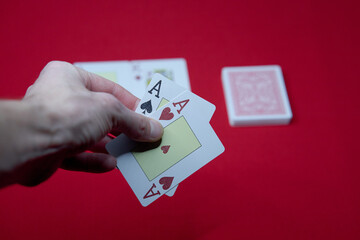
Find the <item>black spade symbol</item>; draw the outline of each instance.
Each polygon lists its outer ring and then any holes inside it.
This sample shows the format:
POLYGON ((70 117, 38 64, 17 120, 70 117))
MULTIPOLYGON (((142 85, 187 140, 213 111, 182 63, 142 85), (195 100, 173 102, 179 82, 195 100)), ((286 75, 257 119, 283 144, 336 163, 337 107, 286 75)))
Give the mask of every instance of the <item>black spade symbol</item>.
POLYGON ((140 107, 143 111, 144 109, 143 114, 145 114, 145 112, 151 113, 152 112, 152 108, 151 101, 150 99, 149 101, 143 103, 143 105, 142 103, 140 107))

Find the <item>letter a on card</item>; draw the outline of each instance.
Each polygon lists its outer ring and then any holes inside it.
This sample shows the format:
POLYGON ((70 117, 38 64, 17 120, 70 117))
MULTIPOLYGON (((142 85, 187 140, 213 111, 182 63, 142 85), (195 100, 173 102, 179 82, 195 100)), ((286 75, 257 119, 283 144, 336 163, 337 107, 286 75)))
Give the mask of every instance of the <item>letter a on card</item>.
POLYGON ((161 79, 159 82, 155 84, 153 88, 148 91, 151 95, 152 93, 152 92, 154 89, 157 93, 155 95, 158 99, 159 97, 160 90, 161 86, 161 81, 162 83, 161 79))
POLYGON ((177 111, 179 115, 180 113, 185 106, 186 106, 189 101, 189 99, 187 99, 179 102, 175 102, 174 101, 173 106, 176 107, 176 105, 180 105, 180 109, 178 110, 177 111))
POLYGON ((147 192, 143 198, 144 199, 155 196, 156 195, 160 195, 160 192, 158 191, 154 193, 153 188, 156 188, 156 185, 153 183, 152 187, 150 188, 148 192, 147 192))

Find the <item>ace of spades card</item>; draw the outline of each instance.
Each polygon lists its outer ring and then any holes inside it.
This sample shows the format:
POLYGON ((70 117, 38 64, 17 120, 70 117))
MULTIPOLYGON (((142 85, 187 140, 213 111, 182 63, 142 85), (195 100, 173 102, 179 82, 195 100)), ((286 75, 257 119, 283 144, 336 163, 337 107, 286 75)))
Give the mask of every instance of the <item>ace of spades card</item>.
POLYGON ((180 94, 185 91, 185 89, 176 84, 172 81, 160 74, 157 73, 153 75, 152 80, 148 86, 143 97, 136 108, 135 112, 140 113, 146 116, 150 115, 157 110, 162 106, 180 94))
MULTIPOLYGON (((151 81, 148 85, 144 95, 134 112, 140 113, 144 115, 149 116, 165 104, 186 90, 182 87, 175 83, 171 80, 156 72, 153 76, 151 81)), ((131 150, 135 146, 135 142, 125 138, 125 136, 121 135, 115 139, 107 145, 108 152, 116 157, 123 153, 131 150)), ((170 197, 174 195, 176 190, 178 186, 175 186, 165 194, 170 197)))
MULTIPOLYGON (((136 108, 135 112, 144 114, 145 115, 151 115, 154 111, 159 109, 162 106, 181 93, 186 90, 162 75, 157 73, 155 73, 152 78, 151 82, 148 85, 145 94, 136 108)), ((170 191, 165 194, 171 198, 175 193, 178 186, 174 186, 170 191)))
MULTIPOLYGON (((118 149, 115 155, 117 156, 117 166, 131 187, 137 197, 143 206, 147 206, 165 193, 170 191, 182 181, 210 161, 225 151, 223 146, 210 125, 209 122, 215 110, 215 106, 187 90, 168 103, 149 116, 159 121, 164 126, 164 134, 162 140, 157 143, 135 143, 123 135, 113 141, 118 143, 118 149), (128 150, 130 144, 132 151, 121 150, 121 145, 126 145, 128 150)), ((116 147, 111 141, 106 148, 110 151, 116 147)))
MULTIPOLYGON (((150 115, 162 106, 181 93, 186 90, 162 75, 157 73, 155 73, 152 78, 151 82, 148 85, 145 94, 136 108, 135 112, 140 113, 146 115, 150 115)), ((173 196, 177 188, 177 186, 170 191, 165 195, 169 196, 173 196)))

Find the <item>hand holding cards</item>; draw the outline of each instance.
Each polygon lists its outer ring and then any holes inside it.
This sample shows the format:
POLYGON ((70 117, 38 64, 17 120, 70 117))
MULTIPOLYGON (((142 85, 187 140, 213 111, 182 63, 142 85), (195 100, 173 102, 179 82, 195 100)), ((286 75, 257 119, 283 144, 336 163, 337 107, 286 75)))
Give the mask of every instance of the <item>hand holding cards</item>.
POLYGON ((109 153, 117 158, 117 167, 122 173, 143 206, 147 206, 154 201, 167 192, 172 190, 181 182, 223 152, 224 148, 211 126, 209 122, 215 110, 215 106, 191 92, 186 90, 159 74, 155 74, 152 79, 136 111, 159 121, 164 126, 164 134, 162 140, 156 143, 138 143, 133 141, 122 135, 112 141, 106 146, 109 153))

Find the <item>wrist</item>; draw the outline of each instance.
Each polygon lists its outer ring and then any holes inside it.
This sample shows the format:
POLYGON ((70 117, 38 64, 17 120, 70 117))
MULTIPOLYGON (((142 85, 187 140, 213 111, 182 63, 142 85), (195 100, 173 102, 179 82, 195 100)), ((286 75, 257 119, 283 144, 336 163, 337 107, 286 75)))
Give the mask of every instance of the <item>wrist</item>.
POLYGON ((6 173, 13 172, 19 167, 29 161, 59 152, 63 146, 62 142, 64 139, 59 134, 61 127, 59 123, 57 115, 53 113, 43 104, 34 102, 20 101, 4 101, 0 103, 0 128, 1 132, 0 145, 0 173, 6 173))

